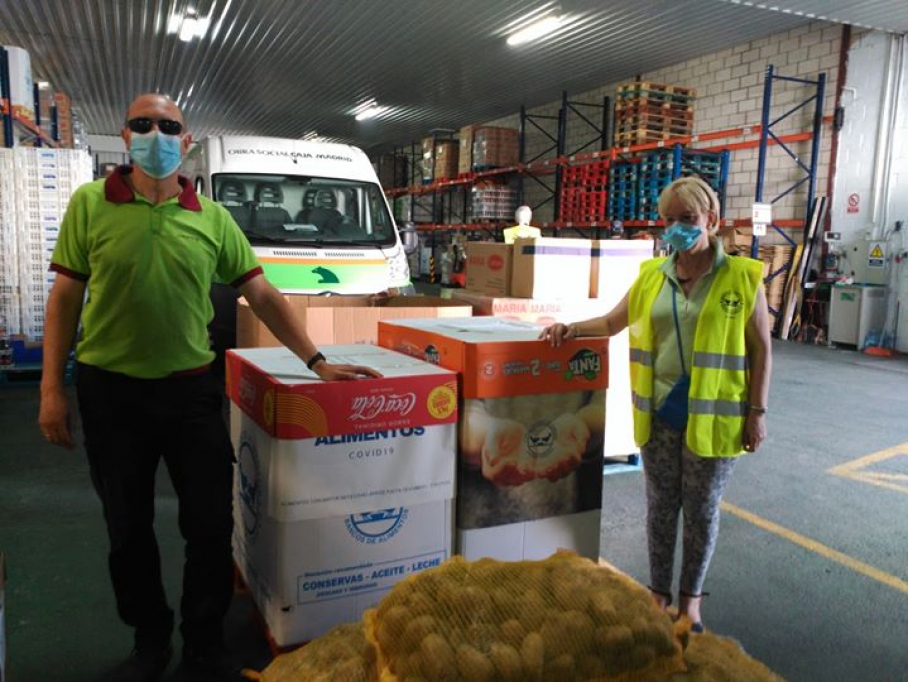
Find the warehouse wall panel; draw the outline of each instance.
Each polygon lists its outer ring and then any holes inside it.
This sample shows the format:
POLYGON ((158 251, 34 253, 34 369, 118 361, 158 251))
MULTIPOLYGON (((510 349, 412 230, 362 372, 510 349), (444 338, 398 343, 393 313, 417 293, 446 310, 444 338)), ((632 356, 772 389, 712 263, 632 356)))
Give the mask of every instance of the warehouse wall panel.
MULTIPOLYGON (((766 65, 773 64, 782 74, 814 78, 821 69, 827 73, 827 92, 823 111, 827 116, 833 113, 842 27, 819 20, 785 31, 661 69, 640 74, 641 79, 696 88, 698 95, 695 106, 694 133, 710 132, 760 123, 766 65)), ((729 178, 727 218, 748 218, 755 191, 757 163, 757 150, 735 151, 732 158, 734 171, 729 178)), ((800 177, 798 169, 777 147, 768 156, 765 195, 777 194, 800 177)), ((777 204, 776 216, 780 219, 800 218, 806 214, 806 186, 804 191, 794 193, 777 204)), ((778 84, 774 91, 775 112, 801 101, 809 90, 796 84, 778 84)), ((569 116, 566 145, 570 151, 584 144, 594 133, 578 116, 569 116)), ((810 130, 813 109, 806 107, 775 128, 777 135, 810 130)), ((817 188, 819 193, 825 192, 829 166, 830 128, 824 126, 817 188)), ((583 93, 568 93, 572 101, 600 102, 603 96, 615 97, 617 82, 583 93)), ((531 158, 551 143, 542 134, 531 130, 527 137, 527 156, 531 158)), ((528 203, 538 203, 544 199, 546 192, 531 182, 526 185, 528 203)), ((531 114, 556 115, 561 102, 554 102, 531 110, 531 114)), ((536 212, 535 221, 552 220, 551 203, 536 212)), ((511 115, 488 123, 517 127, 519 116, 511 115)), ((810 143, 798 143, 792 149, 800 155, 809 155, 810 143)), ((755 134, 743 139, 756 139, 755 134)))

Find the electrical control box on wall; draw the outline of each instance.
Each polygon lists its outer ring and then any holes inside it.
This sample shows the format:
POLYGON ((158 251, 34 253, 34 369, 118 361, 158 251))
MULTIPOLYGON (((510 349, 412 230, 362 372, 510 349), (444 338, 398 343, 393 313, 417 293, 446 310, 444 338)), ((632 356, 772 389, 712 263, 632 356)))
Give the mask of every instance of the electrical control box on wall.
POLYGON ((862 240, 854 243, 847 251, 848 269, 852 275, 854 282, 858 284, 883 285, 887 284, 888 268, 888 255, 889 245, 884 241, 862 240))

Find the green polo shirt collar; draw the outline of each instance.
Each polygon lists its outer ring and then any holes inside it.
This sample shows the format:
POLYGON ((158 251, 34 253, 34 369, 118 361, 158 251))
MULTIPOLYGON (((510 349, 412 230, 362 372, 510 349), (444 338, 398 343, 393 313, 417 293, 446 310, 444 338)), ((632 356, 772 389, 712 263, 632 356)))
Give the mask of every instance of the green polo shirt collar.
MULTIPOLYGON (((108 202, 118 204, 129 203, 136 200, 136 193, 125 178, 133 172, 133 167, 126 165, 120 165, 106 178, 104 186, 105 197, 108 202)), ((192 211, 198 212, 203 209, 190 180, 183 176, 178 176, 178 181, 182 189, 181 193, 176 197, 177 201, 182 208, 192 211)))

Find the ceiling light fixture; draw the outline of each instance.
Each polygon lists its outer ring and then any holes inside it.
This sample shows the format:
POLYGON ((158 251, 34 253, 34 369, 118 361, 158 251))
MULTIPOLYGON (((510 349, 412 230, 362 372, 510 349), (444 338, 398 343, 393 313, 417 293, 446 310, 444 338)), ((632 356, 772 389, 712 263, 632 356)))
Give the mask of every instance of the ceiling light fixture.
POLYGON ((192 9, 188 9, 184 12, 171 14, 168 20, 166 31, 168 35, 177 35, 181 41, 190 42, 196 38, 202 38, 207 32, 211 21, 211 17, 200 17, 197 11, 192 9))
POLYGON ((564 18, 559 16, 549 16, 536 22, 531 23, 507 38, 507 44, 513 46, 524 44, 538 39, 553 32, 561 26, 564 22, 564 18))
POLYGON ((362 121, 371 119, 386 111, 388 107, 379 106, 374 99, 370 99, 360 104, 351 111, 357 121, 362 121))

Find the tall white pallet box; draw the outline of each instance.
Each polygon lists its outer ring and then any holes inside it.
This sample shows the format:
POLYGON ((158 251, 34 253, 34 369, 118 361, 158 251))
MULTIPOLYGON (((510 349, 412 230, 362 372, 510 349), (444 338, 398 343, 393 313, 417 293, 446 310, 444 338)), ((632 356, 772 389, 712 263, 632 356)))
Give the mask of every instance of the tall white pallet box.
POLYGON ((228 352, 228 391, 231 401, 231 433, 237 458, 234 501, 234 558, 277 645, 286 646, 311 640, 339 623, 355 622, 402 578, 438 564, 451 556, 456 445, 457 383, 453 373, 387 350, 367 345, 322 346, 322 352, 333 362, 353 362, 377 368, 385 378, 333 383, 322 382, 285 348, 246 349, 228 352))
POLYGON ((508 561, 544 558, 563 547, 594 560, 598 559, 602 488, 603 440, 606 422, 606 392, 608 381, 608 338, 571 339, 557 349, 539 339, 540 325, 487 317, 459 319, 379 321, 379 345, 431 361, 461 374, 462 409, 459 423, 456 536, 456 552, 471 560, 487 557, 508 561))

